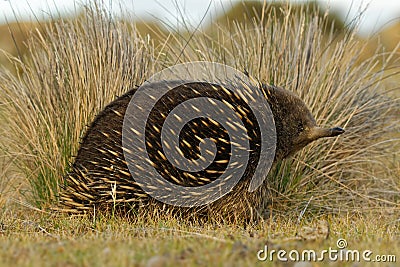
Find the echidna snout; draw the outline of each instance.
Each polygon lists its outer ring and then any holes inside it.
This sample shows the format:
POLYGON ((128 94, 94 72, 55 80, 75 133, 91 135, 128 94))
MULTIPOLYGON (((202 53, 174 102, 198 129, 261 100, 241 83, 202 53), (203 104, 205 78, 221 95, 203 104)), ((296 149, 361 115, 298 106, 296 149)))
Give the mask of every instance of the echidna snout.
POLYGON ((321 138, 330 137, 334 137, 344 133, 343 129, 339 127, 329 128, 324 128, 317 126, 307 129, 300 133, 298 137, 294 139, 293 149, 290 154, 292 154, 304 147, 308 144, 321 138))
POLYGON ((331 128, 313 127, 315 128, 310 129, 307 134, 308 134, 308 138, 312 141, 316 140, 320 138, 329 137, 334 137, 344 133, 344 130, 342 128, 338 127, 331 128))

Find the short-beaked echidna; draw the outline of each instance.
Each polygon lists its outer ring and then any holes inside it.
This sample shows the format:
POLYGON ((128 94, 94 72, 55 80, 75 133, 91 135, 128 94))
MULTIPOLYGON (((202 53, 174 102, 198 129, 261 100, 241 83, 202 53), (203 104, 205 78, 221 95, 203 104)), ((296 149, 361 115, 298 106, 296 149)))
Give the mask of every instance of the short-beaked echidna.
MULTIPOLYGON (((133 89, 111 103, 102 110, 93 121, 82 140, 76 157, 71 170, 65 177, 65 185, 60 195, 60 200, 63 210, 75 213, 86 212, 95 209, 106 210, 116 206, 133 208, 157 202, 138 185, 128 169, 122 146, 122 130, 124 117, 128 104, 137 89, 133 89)), ((158 135, 163 121, 173 107, 188 99, 198 97, 204 97, 225 98, 223 91, 210 90, 211 85, 206 83, 193 83, 183 86, 190 90, 174 90, 162 101, 162 105, 153 109, 156 113, 148 119, 147 146, 149 154, 155 168, 169 181, 184 186, 199 186, 216 179, 224 170, 226 163, 230 156, 229 144, 225 144, 229 138, 219 125, 205 118, 192 121, 185 126, 180 134, 180 148, 186 157, 198 157, 199 140, 206 138, 213 138, 218 149, 214 162, 207 169, 194 174, 177 171, 160 152, 162 147, 158 135)), ((277 141, 275 156, 275 161, 286 158, 313 141, 323 137, 333 137, 345 132, 339 127, 327 129, 318 127, 315 120, 304 102, 292 92, 275 86, 261 85, 259 89, 263 91, 274 117, 277 141)), ((240 112, 247 130, 252 150, 246 170, 242 178, 232 191, 216 201, 203 207, 189 208, 177 207, 181 211, 197 212, 201 210, 208 210, 223 217, 230 216, 250 216, 253 208, 257 208, 263 200, 263 186, 254 192, 247 191, 249 180, 247 176, 252 175, 258 159, 257 148, 260 144, 260 134, 253 122, 254 116, 237 97, 231 105, 235 112, 240 112)))

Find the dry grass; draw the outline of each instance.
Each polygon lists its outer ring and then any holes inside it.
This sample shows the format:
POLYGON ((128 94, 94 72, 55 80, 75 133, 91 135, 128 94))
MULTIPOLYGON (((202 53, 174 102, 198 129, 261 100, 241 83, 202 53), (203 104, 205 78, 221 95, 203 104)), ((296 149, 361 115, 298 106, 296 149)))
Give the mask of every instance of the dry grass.
MULTIPOLYGON (((295 16, 290 16, 292 10, 288 7, 271 12, 284 20, 265 14, 251 23, 216 25, 213 32, 179 35, 157 36, 158 40, 167 40, 164 44, 154 47, 150 39, 140 37, 129 23, 112 20, 105 12, 90 8, 79 18, 47 25, 46 36, 39 33, 29 42, 30 56, 25 63, 15 58, 13 64, 22 71, 16 76, 6 70, 0 71, 0 95, 2 122, 0 181, 0 266, 18 265, 23 266, 173 266, 180 265, 255 266, 277 266, 279 263, 257 262, 256 253, 267 244, 276 249, 317 249, 335 247, 337 238, 343 237, 348 240, 350 249, 371 249, 375 253, 400 255, 398 210, 400 190, 399 139, 399 94, 392 92, 398 89, 399 74, 398 55, 385 54, 379 49, 370 59, 360 60, 365 43, 360 43, 352 30, 338 36, 330 31, 330 25, 321 16, 312 16, 304 10, 295 16), (61 214, 47 213, 35 208, 47 206, 58 192, 62 177, 74 155, 85 127, 102 108, 113 99, 150 76, 155 72, 176 62, 203 60, 221 62, 245 71, 260 81, 282 86, 299 94, 311 108, 321 125, 344 126, 348 132, 338 138, 321 141, 306 148, 293 158, 277 165, 268 179, 270 197, 265 203, 267 215, 256 224, 218 224, 214 222, 193 223, 158 214, 131 214, 124 217, 97 214, 92 217, 69 217, 61 214), (322 221, 330 225, 330 236, 318 237, 316 241, 305 241, 308 232, 322 221)), ((339 266, 353 266, 353 263, 329 263, 339 266)))
MULTIPOLYGON (((49 203, 58 192, 62 178, 76 150, 85 127, 99 111, 116 96, 141 83, 157 70, 179 62, 201 60, 225 63, 245 71, 260 81, 284 87, 299 94, 309 106, 321 125, 344 126, 348 132, 338 138, 317 142, 305 149, 294 158, 278 164, 271 174, 268 183, 270 196, 265 205, 270 210, 284 211, 302 208, 312 198, 309 210, 328 212, 359 209, 399 208, 399 184, 396 167, 399 124, 399 99, 389 97, 384 92, 392 90, 385 81, 394 75, 386 76, 389 66, 384 63, 396 58, 396 54, 387 54, 378 49, 375 55, 359 63, 364 46, 351 29, 341 34, 333 31, 328 20, 315 10, 295 10, 295 16, 290 5, 282 8, 264 5, 260 18, 253 18, 252 25, 237 23, 225 26, 215 25, 213 32, 204 33, 158 36, 167 41, 162 46, 155 48, 149 39, 143 39, 128 23, 112 20, 105 11, 88 7, 87 12, 76 19, 46 24, 46 36, 39 34, 29 44, 31 59, 24 63, 16 60, 15 65, 23 71, 16 77, 4 70, 0 75, 1 98, 3 103, 3 120, 6 126, 1 140, 3 149, 29 184, 30 201, 40 205, 49 203)), ((397 76, 399 72, 396 61, 391 66, 392 73, 397 76)))
POLYGON ((103 107, 119 95, 138 84, 142 83, 147 75, 152 72, 154 58, 151 45, 138 37, 135 31, 126 23, 113 21, 104 14, 100 17, 99 11, 89 10, 84 16, 75 20, 61 21, 45 27, 50 36, 44 37, 38 32, 38 37, 30 41, 30 56, 28 63, 14 62, 23 72, 16 78, 11 72, 3 71, 0 75, 1 98, 3 102, 3 120, 7 127, 1 140, 4 152, 15 159, 14 163, 21 172, 21 176, 29 182, 31 194, 30 200, 40 205, 54 199, 54 194, 58 192, 62 176, 68 168, 68 164, 75 153, 86 126, 103 107))
POLYGON ((359 39, 351 28, 342 33, 334 32, 328 19, 306 9, 300 11, 289 6, 279 9, 264 5, 263 16, 253 19, 253 23, 236 23, 226 26, 214 25, 214 31, 210 33, 196 33, 189 43, 177 37, 169 48, 173 63, 200 60, 221 62, 247 72, 260 81, 284 87, 297 93, 310 107, 319 124, 326 126, 343 126, 347 132, 338 138, 319 141, 309 146, 293 158, 282 163, 271 173, 268 184, 270 191, 272 208, 278 211, 300 209, 312 198, 309 209, 324 212, 338 212, 348 210, 389 208, 398 210, 400 186, 396 164, 398 160, 400 117, 400 98, 386 93, 400 88, 389 80, 398 81, 400 74, 398 51, 386 52, 382 47, 378 47, 374 55, 364 60, 367 43, 359 39), (171 55, 181 55, 178 59, 171 55))
MULTIPOLYGON (((6 211, 0 219, 1 266, 169 266, 249 266, 287 266, 294 263, 279 262, 278 260, 261 262, 257 260, 257 252, 266 245, 272 250, 312 249, 319 252, 330 247, 335 250, 337 238, 346 238, 349 250, 372 250, 374 255, 396 255, 398 260, 400 244, 398 238, 398 223, 395 216, 386 214, 367 214, 361 215, 356 213, 337 216, 326 216, 299 223, 291 217, 275 216, 256 225, 219 225, 211 224, 195 225, 182 221, 177 221, 172 218, 168 220, 143 216, 128 219, 122 218, 107 218, 100 216, 92 218, 86 216, 78 217, 69 217, 61 215, 50 215, 19 208, 6 211), (317 236, 316 240, 312 238, 322 221, 331 225, 329 236, 317 236), (382 223, 377 225, 370 217, 371 215, 382 223)), ((318 266, 354 266, 355 262, 332 262, 326 261, 314 263, 318 266)), ((378 263, 373 263, 368 266, 383 266, 378 263)), ((395 263, 388 263, 384 266, 395 266, 395 263)))

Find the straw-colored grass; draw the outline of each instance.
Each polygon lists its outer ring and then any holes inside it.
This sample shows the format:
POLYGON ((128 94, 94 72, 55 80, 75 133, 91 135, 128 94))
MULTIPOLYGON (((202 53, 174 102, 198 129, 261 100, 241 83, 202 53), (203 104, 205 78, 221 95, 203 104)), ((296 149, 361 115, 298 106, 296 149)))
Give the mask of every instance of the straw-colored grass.
MULTIPOLYGON (((15 65, 21 70, 19 77, 3 70, 0 75, 0 84, 4 130, 1 140, 2 148, 6 156, 12 159, 16 169, 29 186, 24 188, 30 202, 39 206, 46 205, 53 200, 59 191, 62 178, 75 154, 85 127, 104 106, 117 96, 142 82, 156 71, 179 62, 203 60, 223 63, 244 71, 261 82, 282 86, 299 94, 309 106, 320 124, 346 127, 346 133, 338 138, 319 141, 309 146, 291 159, 278 163, 268 179, 269 196, 265 200, 265 211, 285 212, 302 210, 309 201, 308 210, 336 213, 343 210, 389 208, 398 210, 400 186, 398 176, 398 167, 393 167, 398 160, 397 152, 399 124, 399 99, 390 98, 384 93, 392 89, 387 87, 385 72, 389 68, 385 63, 396 56, 378 51, 372 58, 360 62, 363 45, 351 29, 339 35, 323 17, 307 10, 293 12, 290 5, 278 8, 265 5, 261 17, 253 19, 252 25, 235 23, 223 26, 215 25, 212 32, 163 36, 165 43, 155 49, 150 39, 140 37, 129 23, 115 20, 107 15, 107 11, 89 7, 82 16, 71 20, 61 20, 46 26, 46 35, 39 34, 29 43, 30 57, 26 62, 15 61, 15 65)), ((398 68, 393 71, 398 75, 398 68)))
POLYGON ((280 9, 264 5, 261 18, 253 18, 253 23, 229 23, 225 26, 214 25, 212 32, 194 34, 189 43, 177 37, 170 47, 171 55, 179 54, 181 58, 171 57, 174 62, 181 62, 199 60, 221 62, 247 72, 261 82, 277 85, 295 92, 307 103, 320 125, 327 126, 340 126, 346 129, 346 133, 334 139, 323 139, 308 146, 293 158, 278 164, 276 168, 270 172, 268 185, 271 194, 266 204, 279 212, 284 210, 299 211, 310 201, 308 208, 317 211, 334 213, 346 210, 393 208, 398 210, 400 206, 400 182, 398 174, 398 152, 400 145, 400 98, 386 93, 400 90, 396 82, 389 83, 400 79, 399 56, 396 50, 386 53, 382 47, 378 47, 374 55, 364 60, 363 50, 367 49, 367 42, 360 40, 355 33, 356 23, 343 32, 334 31, 329 21, 314 9, 294 9, 289 5, 280 9))
POLYGON ((26 59, 27 63, 15 62, 16 66, 21 69, 21 74, 15 78, 11 72, 3 71, 0 75, 1 98, 3 103, 3 122, 7 127, 1 139, 3 149, 6 154, 15 158, 14 163, 20 171, 21 177, 29 182, 30 200, 40 205, 51 201, 59 190, 62 176, 68 169, 68 165, 76 151, 86 126, 100 110, 117 96, 143 82, 145 77, 152 72, 154 58, 151 45, 140 38, 132 27, 126 23, 114 21, 103 13, 101 17, 97 11, 88 9, 86 15, 78 19, 59 22, 45 25, 48 36, 44 37, 40 32, 29 42, 30 57, 26 59))
MULTIPOLYGON (((304 10, 293 16, 289 6, 281 9, 263 9, 262 16, 250 23, 214 25, 208 33, 160 35, 156 38, 166 42, 156 48, 148 38, 139 36, 131 25, 108 17, 108 12, 89 7, 79 18, 47 24, 45 33, 38 32, 28 45, 31 55, 22 61, 13 59, 20 76, 4 69, 0 73, 1 154, 0 162, 0 266, 289 266, 354 266, 354 262, 259 262, 256 253, 266 245, 272 250, 336 249, 337 238, 345 238, 348 242, 347 249, 372 250, 374 254, 400 256, 399 229, 400 162, 399 155, 399 114, 398 83, 400 79, 397 55, 390 55, 377 48, 376 54, 364 61, 361 56, 364 45, 351 30, 343 34, 333 33, 323 17, 313 15, 304 10), (163 211, 157 210, 117 217, 107 213, 76 217, 44 211, 60 190, 62 178, 75 154, 87 125, 107 103, 160 70, 176 63, 196 60, 217 61, 247 72, 260 81, 281 86, 300 94, 322 125, 343 126, 347 132, 337 138, 322 140, 307 147, 293 158, 277 164, 268 177, 269 196, 265 201, 264 215, 256 224, 220 223, 213 221, 198 223, 163 215, 163 211)), ((376 262, 369 266, 382 266, 376 262)))

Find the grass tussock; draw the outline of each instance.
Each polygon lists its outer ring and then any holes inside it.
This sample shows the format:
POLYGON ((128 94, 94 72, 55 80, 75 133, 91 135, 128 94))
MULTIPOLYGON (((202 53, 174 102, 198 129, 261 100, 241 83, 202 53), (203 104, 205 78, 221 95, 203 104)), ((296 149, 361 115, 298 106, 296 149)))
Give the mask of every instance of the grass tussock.
POLYGON ((40 205, 53 200, 60 187, 61 178, 68 168, 69 164, 77 150, 78 144, 86 126, 100 110, 117 96, 144 81, 145 75, 152 72, 154 58, 151 45, 137 35, 136 30, 126 23, 114 21, 104 13, 88 8, 85 15, 72 20, 61 20, 51 24, 44 25, 46 35, 38 33, 36 37, 28 42, 29 56, 24 63, 16 60, 15 64, 21 74, 16 77, 9 71, 3 70, 0 75, 0 84, 2 107, 2 122, 6 127, 1 138, 2 148, 5 154, 14 157, 14 164, 20 171, 20 177, 29 183, 29 199, 40 205))
POLYGON ((326 212, 338 212, 346 210, 393 208, 397 210, 400 206, 400 182, 398 178, 398 150, 400 146, 399 131, 400 98, 387 93, 398 90, 397 82, 400 78, 398 52, 387 52, 381 47, 377 48, 376 54, 364 60, 363 50, 367 49, 367 42, 360 40, 355 33, 356 24, 341 32, 335 31, 330 22, 315 9, 292 10, 290 5, 279 9, 264 4, 262 16, 253 19, 253 23, 235 23, 224 26, 214 25, 212 32, 194 34, 189 44, 184 40, 176 39, 171 54, 180 56, 176 61, 181 62, 199 60, 222 62, 247 72, 261 82, 281 86, 298 94, 308 104, 318 123, 324 126, 340 126, 346 129, 346 133, 334 139, 325 139, 309 145, 293 158, 280 163, 270 172, 268 184, 269 194, 268 209, 280 211, 289 210, 298 212, 306 206, 310 210, 326 212))
MULTIPOLYGON (((385 81, 395 75, 385 76, 389 67, 386 63, 398 55, 384 53, 378 49, 375 55, 365 60, 360 60, 364 46, 351 28, 339 34, 325 18, 305 9, 292 16, 291 6, 280 8, 263 5, 262 16, 253 19, 252 24, 233 23, 213 25, 213 31, 197 32, 190 36, 177 34, 161 36, 166 42, 155 49, 149 39, 140 37, 128 23, 114 20, 105 11, 89 8, 79 18, 66 21, 62 20, 46 27, 46 38, 43 34, 29 42, 30 58, 25 62, 14 62, 22 70, 17 78, 7 71, 0 72, 0 84, 3 121, 6 126, 1 142, 5 154, 13 158, 22 178, 28 181, 31 199, 38 204, 47 204, 58 192, 63 176, 77 148, 85 127, 101 109, 118 95, 141 83, 156 71, 176 63, 199 60, 218 62, 226 64, 247 72, 261 82, 281 86, 298 94, 306 102, 321 125, 342 126, 347 132, 340 137, 314 143, 303 150, 293 158, 279 163, 270 174, 267 185, 269 193, 265 201, 266 210, 285 212, 291 210, 297 213, 307 205, 308 210, 338 213, 343 210, 391 208, 399 209, 399 194, 400 190, 398 158, 399 138, 399 99, 389 97, 386 92, 392 90, 385 81)), ((392 66, 392 73, 398 75, 400 69, 392 66)))

